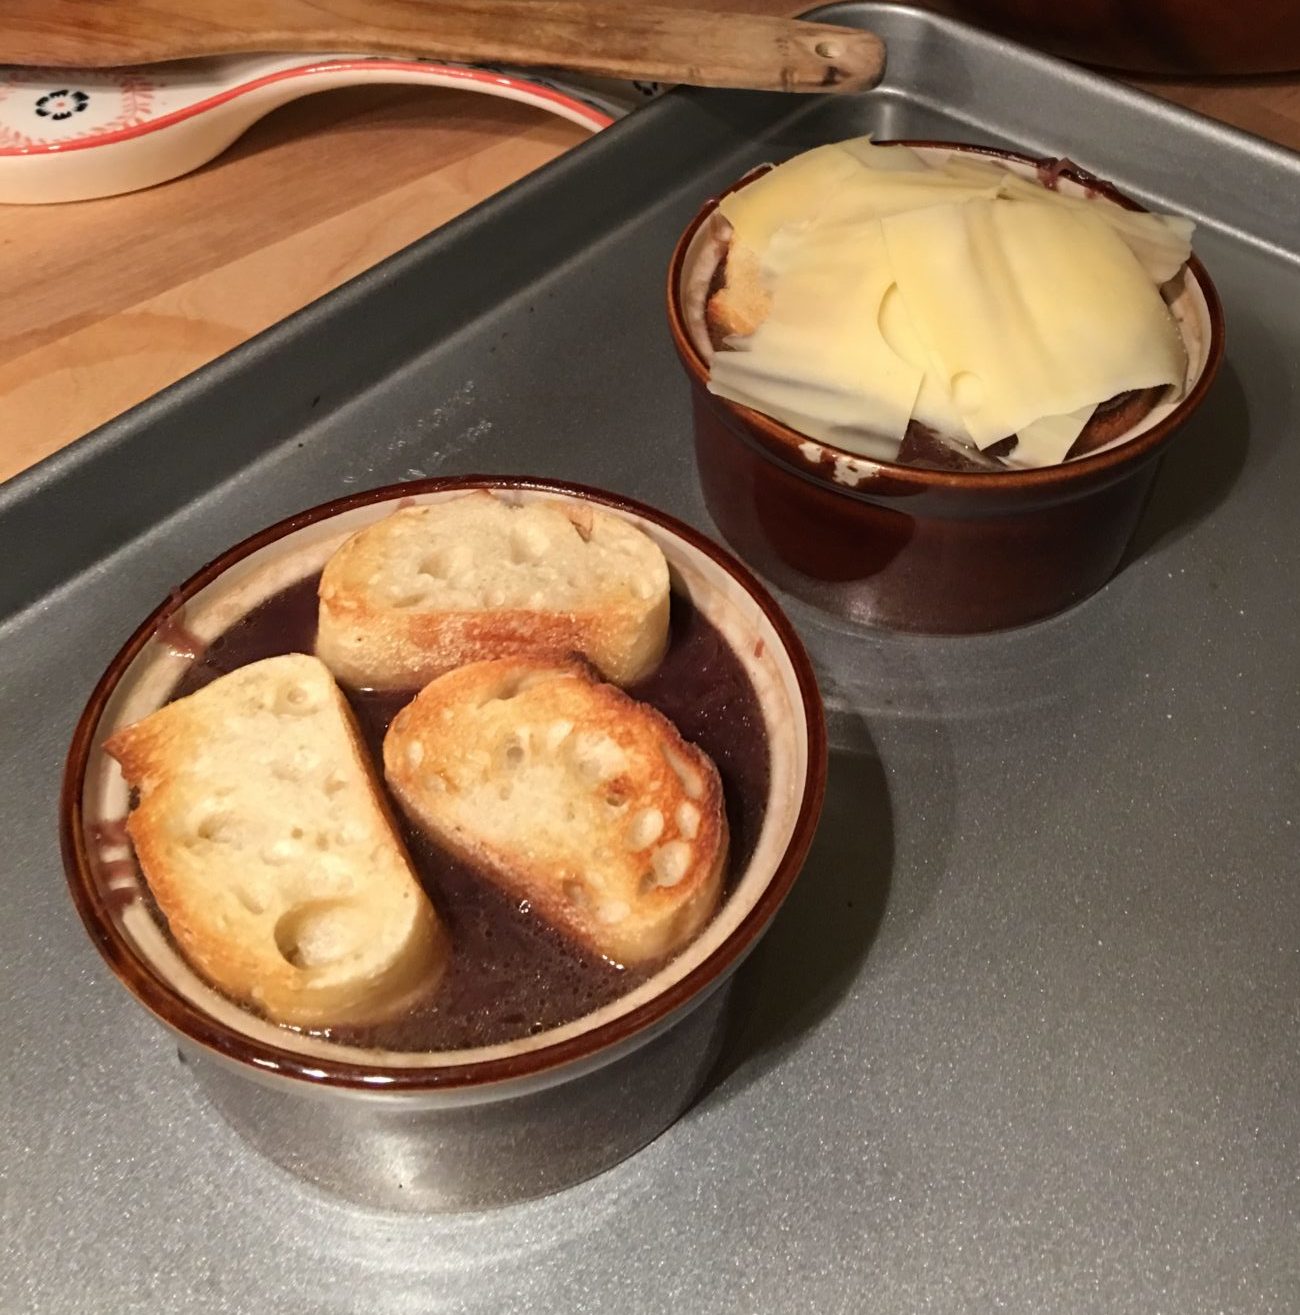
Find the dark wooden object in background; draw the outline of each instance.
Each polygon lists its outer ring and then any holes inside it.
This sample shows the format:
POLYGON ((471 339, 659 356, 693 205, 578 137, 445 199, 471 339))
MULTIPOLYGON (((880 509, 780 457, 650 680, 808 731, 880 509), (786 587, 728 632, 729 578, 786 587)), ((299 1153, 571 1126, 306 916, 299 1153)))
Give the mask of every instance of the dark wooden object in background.
POLYGON ((1187 76, 1266 74, 1300 71, 1300 0, 1248 0, 1237 5, 1224 0, 952 0, 941 7, 954 15, 1061 56, 1115 70, 1187 76))

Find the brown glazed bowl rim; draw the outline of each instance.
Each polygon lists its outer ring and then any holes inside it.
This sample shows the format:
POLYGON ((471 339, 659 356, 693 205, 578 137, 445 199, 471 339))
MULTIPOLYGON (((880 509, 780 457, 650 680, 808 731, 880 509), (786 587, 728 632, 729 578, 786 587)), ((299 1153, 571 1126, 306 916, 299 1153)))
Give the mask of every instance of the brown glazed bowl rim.
POLYGON ((697 998, 737 963, 766 929, 804 864, 819 817, 826 783, 828 752, 823 706, 810 659, 796 631, 765 587, 735 557, 680 520, 630 497, 577 483, 543 478, 472 475, 403 482, 344 496, 289 516, 241 540, 194 573, 145 618, 106 667, 76 725, 64 768, 59 809, 61 850, 71 896, 87 932, 116 977, 141 1004, 175 1032, 256 1072, 277 1074, 321 1087, 387 1092, 471 1089, 535 1076, 595 1056, 641 1033, 697 998), (740 922, 704 960, 642 1005, 577 1035, 518 1054, 456 1064, 398 1067, 303 1055, 227 1028, 160 979, 129 944, 93 878, 84 825, 83 790, 98 724, 119 681, 168 615, 247 556, 304 527, 371 504, 412 496, 478 488, 527 491, 579 498, 641 517, 678 537, 722 568, 758 606, 779 638, 792 667, 807 726, 808 769, 788 839, 769 880, 740 922))
MULTIPOLYGON (((822 476, 797 455, 800 445, 812 443, 831 457, 843 457, 877 467, 897 486, 911 486, 916 493, 937 489, 1007 491, 1052 488, 1065 492, 1076 482, 1086 483, 1154 453, 1187 419, 1200 404, 1218 372, 1224 352, 1225 329, 1220 296, 1208 272, 1193 251, 1186 263, 1204 298, 1210 327, 1204 366, 1187 394, 1168 415, 1135 437, 1090 455, 1038 469, 985 472, 941 471, 868 457, 806 435, 763 413, 711 394, 716 404, 734 413, 747 427, 764 435, 763 453, 792 467, 797 473, 846 495, 869 492, 869 485, 853 489, 822 476)), ((704 203, 678 239, 668 266, 667 297, 669 327, 678 354, 695 384, 707 390, 710 371, 685 326, 681 303, 682 272, 693 238, 724 198, 761 176, 761 167, 753 169, 704 203)), ((1039 171, 1059 165, 1055 157, 1038 157, 1008 149, 935 139, 890 139, 875 144, 959 152, 1017 162, 1039 171)), ((1145 208, 1110 183, 1071 163, 1057 174, 1101 194, 1126 209, 1145 212, 1145 208)))

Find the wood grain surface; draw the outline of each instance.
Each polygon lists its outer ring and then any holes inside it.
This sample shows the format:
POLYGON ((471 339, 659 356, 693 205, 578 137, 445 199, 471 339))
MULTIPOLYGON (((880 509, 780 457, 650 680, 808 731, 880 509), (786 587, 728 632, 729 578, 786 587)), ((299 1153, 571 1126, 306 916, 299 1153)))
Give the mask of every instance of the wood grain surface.
MULTIPOLYGON (((256 126, 228 152, 196 173, 143 193, 48 207, 0 206, 0 480, 12 475, 282 318, 586 138, 584 130, 530 108, 469 93, 408 89, 361 89, 316 95, 278 111, 256 126)), ((1222 83, 1147 81, 1140 86, 1295 148, 1300 148, 1300 78, 1275 77, 1222 83)), ((713 7, 792 12, 808 6, 769 0, 711 0, 713 7)))
POLYGON ((436 6, 399 0, 150 0, 7 0, 0 30, 0 63, 47 66, 110 67, 214 55, 335 51, 562 68, 596 76, 708 86, 808 92, 873 87, 884 72, 883 44, 870 32, 804 22, 776 14, 737 12, 723 25, 710 10, 659 4, 613 5, 597 0, 438 0, 436 6))

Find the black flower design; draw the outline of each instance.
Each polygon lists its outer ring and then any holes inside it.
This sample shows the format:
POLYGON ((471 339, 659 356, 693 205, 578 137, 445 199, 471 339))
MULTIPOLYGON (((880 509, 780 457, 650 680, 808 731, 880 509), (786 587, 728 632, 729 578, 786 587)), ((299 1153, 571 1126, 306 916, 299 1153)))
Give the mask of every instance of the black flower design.
POLYGON ((36 101, 35 112, 38 116, 51 118, 57 121, 69 119, 75 113, 83 111, 89 102, 89 95, 82 90, 65 89, 51 91, 43 95, 36 101))

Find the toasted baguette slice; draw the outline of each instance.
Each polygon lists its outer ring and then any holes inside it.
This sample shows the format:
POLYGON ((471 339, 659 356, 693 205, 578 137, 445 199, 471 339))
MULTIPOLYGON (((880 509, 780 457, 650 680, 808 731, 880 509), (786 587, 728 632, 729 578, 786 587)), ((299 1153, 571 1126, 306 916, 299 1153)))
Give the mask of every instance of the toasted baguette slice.
POLYGON ((126 825, 147 883, 180 949, 199 973, 232 998, 258 1008, 274 1021, 308 1027, 375 1020, 397 1011, 415 994, 434 987, 448 959, 448 939, 410 866, 343 698, 325 666, 312 656, 286 655, 251 663, 116 733, 105 745, 140 798, 126 825))
POLYGON ((759 256, 751 249, 733 241, 729 245, 722 267, 722 282, 707 299, 705 317, 711 340, 716 348, 720 348, 727 338, 752 336, 765 321, 771 309, 771 295, 761 279, 759 256))
POLYGON ((384 743, 385 773, 391 788, 412 820, 444 847, 469 862, 513 896, 530 902, 538 915, 599 954, 626 966, 655 959, 682 948, 714 913, 719 897, 729 837, 716 767, 656 710, 597 680, 586 666, 505 659, 469 665, 436 679, 396 716, 384 743))
POLYGON ((453 500, 402 509, 351 537, 326 564, 321 580, 317 653, 338 678, 353 686, 381 689, 418 688, 445 671, 469 662, 499 657, 584 655, 609 679, 625 685, 649 673, 660 661, 668 639, 669 577, 663 553, 647 535, 623 519, 585 505, 541 501, 517 506, 480 490, 453 500))

